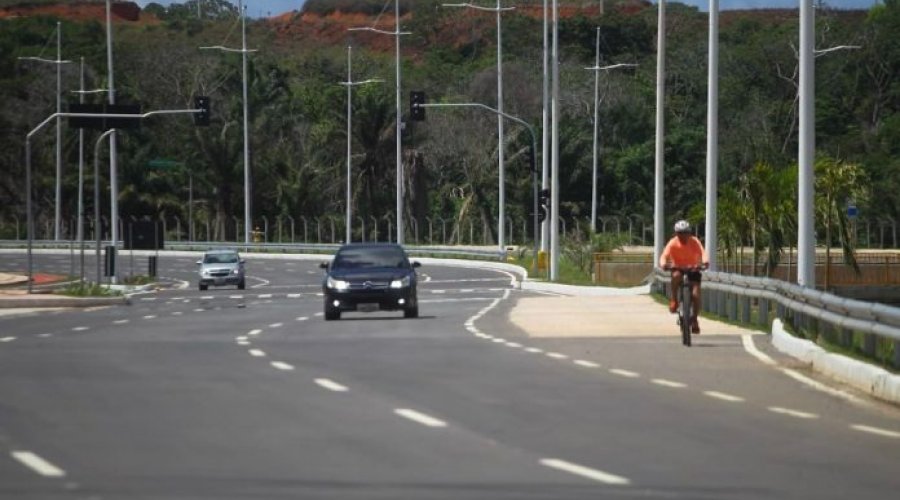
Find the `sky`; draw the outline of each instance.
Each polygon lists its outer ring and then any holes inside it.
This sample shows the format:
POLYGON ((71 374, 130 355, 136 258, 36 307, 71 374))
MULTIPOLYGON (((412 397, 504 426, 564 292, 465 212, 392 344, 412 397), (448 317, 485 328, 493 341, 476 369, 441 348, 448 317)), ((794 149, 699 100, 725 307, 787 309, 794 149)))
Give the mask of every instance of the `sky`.
MULTIPOLYGON (((300 10, 305 0, 245 0, 249 17, 260 17, 272 15, 276 15, 294 10, 300 10)), ((799 0, 720 0, 720 10, 735 9, 760 8, 796 8, 799 4, 799 0)), ((866 9, 875 4, 879 0, 826 0, 826 4, 834 8, 849 9, 866 9)), ((701 11, 708 11, 708 0, 679 0, 683 3, 700 7, 701 11)), ((183 3, 183 0, 138 0, 137 4, 144 6, 153 1, 165 5, 172 3, 183 3)), ((515 0, 502 0, 503 4, 512 6, 516 4, 515 0)), ((237 0, 231 0, 236 4, 237 0)), ((484 0, 486 5, 490 3, 484 0)))

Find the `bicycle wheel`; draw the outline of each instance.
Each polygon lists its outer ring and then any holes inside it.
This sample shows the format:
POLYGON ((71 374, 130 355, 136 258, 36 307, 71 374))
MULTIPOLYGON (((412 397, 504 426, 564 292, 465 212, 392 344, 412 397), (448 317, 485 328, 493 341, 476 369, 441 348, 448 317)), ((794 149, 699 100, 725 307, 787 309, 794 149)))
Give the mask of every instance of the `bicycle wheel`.
POLYGON ((687 346, 691 346, 691 301, 692 297, 690 291, 690 286, 681 285, 681 293, 680 314, 681 318, 680 325, 683 345, 687 346))

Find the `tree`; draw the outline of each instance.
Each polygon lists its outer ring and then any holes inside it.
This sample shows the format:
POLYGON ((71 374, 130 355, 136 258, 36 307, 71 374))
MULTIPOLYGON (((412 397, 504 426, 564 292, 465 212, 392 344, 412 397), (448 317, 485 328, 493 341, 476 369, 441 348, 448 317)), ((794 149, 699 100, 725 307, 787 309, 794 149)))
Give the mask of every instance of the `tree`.
POLYGON ((824 286, 827 290, 830 284, 830 273, 831 267, 830 252, 835 230, 846 263, 859 273, 860 269, 856 259, 855 246, 851 233, 851 225, 846 211, 849 203, 865 199, 868 193, 867 179, 863 170, 859 165, 824 156, 817 159, 815 166, 816 209, 818 218, 825 230, 826 268, 824 286))

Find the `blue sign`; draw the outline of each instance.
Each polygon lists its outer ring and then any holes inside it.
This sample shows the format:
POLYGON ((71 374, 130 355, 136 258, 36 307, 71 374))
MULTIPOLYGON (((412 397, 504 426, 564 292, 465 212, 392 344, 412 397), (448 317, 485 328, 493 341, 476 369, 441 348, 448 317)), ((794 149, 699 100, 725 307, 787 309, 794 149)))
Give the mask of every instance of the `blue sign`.
POLYGON ((858 215, 858 209, 856 205, 850 204, 849 204, 847 208, 847 216, 851 218, 856 218, 858 215))

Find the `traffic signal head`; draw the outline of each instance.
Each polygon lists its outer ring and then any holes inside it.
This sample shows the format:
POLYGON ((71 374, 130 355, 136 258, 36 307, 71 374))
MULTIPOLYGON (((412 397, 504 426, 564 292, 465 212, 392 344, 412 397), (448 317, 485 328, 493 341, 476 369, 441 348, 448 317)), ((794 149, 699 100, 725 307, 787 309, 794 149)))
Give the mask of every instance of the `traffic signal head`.
POLYGON ((195 96, 194 101, 194 110, 200 110, 200 112, 194 114, 194 122, 196 126, 210 126, 210 98, 207 96, 195 96))
POLYGON ((410 91, 410 117, 411 121, 425 121, 425 108, 420 106, 426 104, 426 99, 425 92, 421 91, 410 91))

